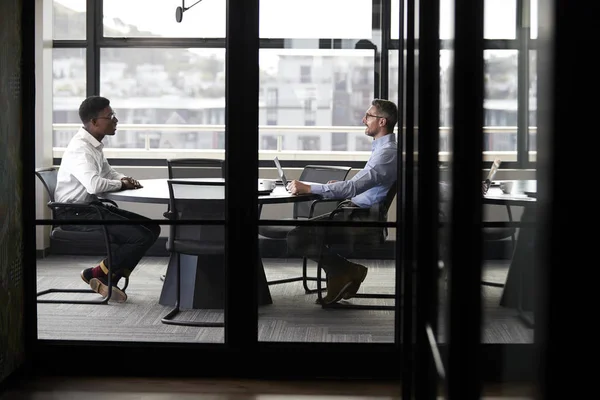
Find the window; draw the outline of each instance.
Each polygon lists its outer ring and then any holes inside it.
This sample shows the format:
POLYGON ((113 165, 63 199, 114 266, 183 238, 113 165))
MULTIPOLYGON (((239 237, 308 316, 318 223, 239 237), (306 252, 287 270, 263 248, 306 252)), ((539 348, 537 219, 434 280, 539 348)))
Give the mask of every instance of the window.
MULTIPOLYGON (((104 37, 131 37, 140 38, 145 37, 202 38, 221 38, 226 36, 226 2, 221 0, 204 0, 193 8, 184 13, 182 23, 177 23, 175 19, 175 9, 181 2, 137 0, 104 0, 103 5, 104 19, 103 17, 104 37)), ((194 3, 186 1, 186 7, 194 3)))
POLYGON ((261 138, 261 142, 260 149, 263 150, 277 150, 277 137, 273 135, 262 135, 261 138))
POLYGON ((318 136, 300 136, 298 139, 298 145, 299 149, 304 150, 320 150, 320 144, 321 138, 318 136))
POLYGON ((301 66, 300 67, 300 82, 303 83, 311 83, 312 81, 311 70, 311 66, 307 66, 303 65, 301 66))
POLYGON ((516 151, 516 141, 518 120, 517 111, 518 85, 517 75, 518 61, 518 52, 510 50, 485 50, 484 55, 484 69, 485 91, 484 103, 485 115, 485 126, 489 128, 485 133, 484 140, 484 151, 516 151))
POLYGON ((86 0, 53 0, 53 26, 52 35, 55 40, 86 40, 86 0))
POLYGON ((357 39, 370 38, 372 34, 371 16, 373 2, 369 0, 304 0, 300 1, 294 0, 283 1, 279 0, 260 0, 260 38, 297 38, 301 39, 336 38, 353 38, 357 39), (351 23, 341 21, 353 21, 351 23))
MULTIPOLYGON (((224 130, 220 128, 195 128, 193 133, 189 133, 194 125, 224 125, 224 110, 225 72, 224 53, 223 49, 191 49, 109 48, 101 50, 101 95, 108 97, 119 118, 121 124, 183 125, 181 130, 170 127, 153 129, 155 139, 149 144, 155 144, 159 148, 176 148, 215 149, 222 148, 222 140, 213 140, 214 135, 224 130), (196 140, 190 140, 190 135, 196 135, 196 140)), ((122 128, 120 134, 111 138, 110 147, 133 147, 132 143, 145 143, 145 137, 151 131, 132 128, 122 128)))
MULTIPOLYGON (((266 110, 260 110, 259 120, 270 124, 290 127, 311 126, 354 127, 362 132, 362 118, 372 99, 373 93, 373 83, 374 54, 372 50, 278 49, 260 49, 261 85, 265 94, 266 110), (354 82, 351 77, 365 75, 369 78, 370 85, 354 82), (276 96, 277 100, 276 108, 271 107, 276 96), (352 96, 359 95, 355 102, 352 96), (277 92, 273 90, 276 86, 277 92)), ((299 138, 303 131, 286 129, 282 134, 284 151, 300 151, 304 148, 299 138)), ((332 143, 329 136, 331 131, 315 134, 324 135, 317 150, 326 151, 332 150, 332 143)), ((338 142, 336 146, 340 148, 344 146, 338 142)), ((346 148, 352 147, 347 143, 346 148)))

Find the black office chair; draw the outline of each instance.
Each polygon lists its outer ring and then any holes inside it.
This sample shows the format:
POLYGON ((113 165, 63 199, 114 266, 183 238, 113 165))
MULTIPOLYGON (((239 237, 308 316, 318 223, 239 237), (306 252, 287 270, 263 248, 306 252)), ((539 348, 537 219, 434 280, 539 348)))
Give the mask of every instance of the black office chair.
MULTIPOLYGON (((217 265, 223 262, 225 249, 224 242, 224 226, 214 225, 170 225, 170 232, 167 247, 170 253, 175 253, 177 266, 176 285, 176 305, 160 322, 171 325, 208 327, 224 327, 224 322, 211 322, 180 320, 174 320, 175 316, 180 313, 181 293, 181 274, 180 255, 185 254, 203 257, 208 262, 217 257, 217 265), (209 229, 211 233, 200 238, 200 229, 209 229)), ((225 212, 223 200, 218 200, 212 202, 204 201, 202 209, 198 209, 197 200, 186 198, 185 193, 195 186, 215 186, 215 183, 168 180, 170 202, 170 210, 167 215, 171 221, 196 219, 200 220, 215 219, 224 219, 225 212)), ((224 182, 222 186, 224 191, 224 182)))
MULTIPOLYGON (((340 203, 335 210, 330 213, 329 219, 334 220, 335 216, 341 213, 346 214, 345 220, 351 221, 353 217, 358 215, 367 216, 373 221, 387 222, 388 215, 388 211, 396 195, 397 189, 397 181, 390 188, 383 202, 375 205, 368 209, 349 206, 348 201, 340 203)), ((365 243, 363 235, 356 237, 351 234, 341 243, 332 243, 325 234, 321 247, 323 250, 325 246, 338 253, 350 257, 354 251, 364 247, 368 250, 372 250, 374 245, 382 245, 386 241, 388 234, 387 226, 382 228, 373 228, 373 233, 368 235, 370 240, 365 243)), ((317 267, 317 294, 319 303, 325 308, 367 309, 368 310, 391 310, 395 309, 395 305, 375 305, 338 303, 326 304, 321 300, 323 300, 321 284, 322 278, 322 268, 320 264, 317 267)), ((358 293, 352 298, 395 299, 395 294, 363 293, 358 293)), ((316 200, 315 203, 320 202, 329 200, 316 200)), ((348 228, 350 233, 352 228, 348 228)))
MULTIPOLYGON (((106 304, 110 299, 112 292, 112 285, 110 284, 112 260, 110 242, 107 227, 102 225, 102 231, 85 232, 64 230, 60 225, 52 226, 51 238, 56 241, 61 241, 68 242, 71 246, 74 243, 85 245, 95 245, 100 242, 104 242, 106 249, 109 267, 109 279, 108 292, 107 296, 97 300, 53 300, 39 299, 40 296, 52 293, 97 293, 90 289, 69 289, 53 288, 44 290, 37 293, 37 303, 44 303, 83 304, 106 304)), ((54 195, 57 183, 58 168, 53 167, 47 168, 39 168, 34 171, 36 175, 44 186, 49 198, 48 207, 52 210, 52 219, 58 219, 60 209, 63 207, 76 208, 84 210, 92 210, 98 213, 99 219, 103 219, 102 213, 99 210, 98 206, 91 204, 84 204, 62 203, 56 202, 54 195)), ((117 206, 114 201, 107 199, 101 199, 99 200, 117 206)), ((125 284, 121 290, 125 291, 129 282, 129 278, 125 278, 125 284)))
POLYGON ((220 159, 190 158, 178 158, 176 159, 167 159, 168 175, 168 179, 191 178, 212 178, 214 177, 225 178, 225 161, 220 159))
MULTIPOLYGON (((168 179, 191 178, 225 178, 225 160, 218 159, 196 158, 177 158, 166 160, 168 171, 168 179)), ((163 213, 164 218, 169 218, 170 206, 168 206, 167 211, 163 213)), ((165 274, 161 274, 160 279, 164 281, 165 277, 165 274)))
MULTIPOLYGON (((346 179, 352 167, 342 166, 331 166, 307 165, 303 170, 299 179, 301 181, 320 183, 326 183, 331 180, 342 181, 346 179)), ((287 220, 303 219, 307 219, 333 211, 339 202, 339 200, 334 203, 330 202, 320 202, 312 204, 309 202, 298 202, 293 204, 293 216, 287 220)), ((259 234, 265 238, 282 242, 282 245, 286 243, 287 235, 295 226, 259 226, 259 234)), ((302 281, 306 294, 313 293, 317 290, 308 288, 308 281, 314 281, 318 278, 307 276, 307 258, 303 257, 302 276, 270 281, 267 283, 270 285, 302 281)))

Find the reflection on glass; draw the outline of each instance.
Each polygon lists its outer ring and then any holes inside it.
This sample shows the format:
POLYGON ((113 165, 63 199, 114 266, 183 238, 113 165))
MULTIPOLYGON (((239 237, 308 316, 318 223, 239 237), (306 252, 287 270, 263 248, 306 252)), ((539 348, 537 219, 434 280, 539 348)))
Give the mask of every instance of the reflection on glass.
POLYGON ((53 28, 52 33, 55 40, 86 40, 86 0, 53 0, 53 28))

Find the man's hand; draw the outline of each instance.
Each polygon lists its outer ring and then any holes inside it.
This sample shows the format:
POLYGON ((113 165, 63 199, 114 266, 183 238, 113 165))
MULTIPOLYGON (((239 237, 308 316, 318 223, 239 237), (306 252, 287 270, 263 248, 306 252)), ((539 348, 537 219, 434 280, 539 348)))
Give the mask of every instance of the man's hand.
POLYGON ((123 185, 123 189, 136 189, 144 187, 138 182, 138 181, 131 177, 125 177, 121 179, 121 181, 123 185))
POLYGON ((292 194, 298 195, 299 194, 307 194, 311 193, 311 186, 303 183, 297 180, 293 180, 289 183, 288 188, 292 194))

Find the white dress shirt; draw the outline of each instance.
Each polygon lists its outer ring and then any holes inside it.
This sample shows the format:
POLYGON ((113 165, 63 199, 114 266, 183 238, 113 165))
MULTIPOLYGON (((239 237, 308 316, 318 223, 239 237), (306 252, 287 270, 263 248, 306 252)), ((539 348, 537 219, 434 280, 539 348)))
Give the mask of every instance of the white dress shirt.
POLYGON ((103 144, 96 139, 88 132, 84 128, 80 128, 76 135, 72 138, 63 155, 57 178, 57 183, 55 191, 55 201, 70 203, 87 203, 98 199, 97 194, 119 190, 123 187, 120 179, 126 176, 117 172, 110 166, 103 153, 103 144))

